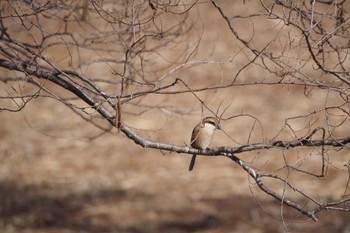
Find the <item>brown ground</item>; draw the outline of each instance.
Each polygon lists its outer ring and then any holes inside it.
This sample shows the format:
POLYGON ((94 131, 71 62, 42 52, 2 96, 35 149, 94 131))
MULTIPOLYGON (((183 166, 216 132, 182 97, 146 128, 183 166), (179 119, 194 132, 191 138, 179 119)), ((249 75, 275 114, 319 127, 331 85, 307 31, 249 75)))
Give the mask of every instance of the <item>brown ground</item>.
MULTIPOLYGON (((29 103, 25 109, 18 113, 0 112, 0 231, 5 233, 20 232, 32 233, 37 232, 111 232, 139 233, 154 232, 210 232, 214 233, 237 232, 282 232, 289 230, 296 232, 337 232, 350 233, 350 215, 342 212, 322 212, 317 215, 319 222, 314 222, 260 193, 241 168, 227 159, 219 157, 211 158, 199 157, 193 172, 187 171, 191 155, 163 153, 152 149, 143 149, 115 130, 89 141, 90 136, 99 132, 57 101, 50 99, 38 99, 29 103), (279 220, 282 215, 285 221, 279 220)), ((270 86, 238 88, 212 93, 218 102, 206 100, 213 109, 222 99, 234 105, 228 110, 227 115, 235 115, 243 111, 259 118, 263 126, 264 132, 258 127, 253 131, 252 141, 259 141, 274 136, 283 125, 285 117, 298 115, 323 106, 326 91, 315 91, 314 95, 305 98, 303 88, 282 87, 275 90, 270 86)), ((166 103, 176 107, 184 103, 197 108, 189 115, 151 111, 141 116, 124 119, 133 127, 155 130, 140 133, 155 140, 182 145, 188 142, 192 127, 198 122, 200 110, 193 96, 185 95, 175 100, 164 96, 166 103)), ((348 176, 346 169, 342 165, 346 163, 348 156, 340 153, 338 159, 332 160, 334 167, 330 166, 327 177, 321 180, 296 177, 294 181, 309 194, 322 200, 337 198, 343 193, 348 176)), ((242 117, 223 123, 223 127, 235 142, 219 131, 215 137, 213 145, 234 145, 246 142, 253 123, 252 119, 242 117)), ((241 157, 266 170, 273 170, 283 164, 280 151, 245 154, 241 157)), ((217 51, 216 55, 223 59, 230 36, 218 36, 218 30, 205 36, 207 43, 217 51)), ((211 76, 217 65, 207 70, 199 71, 194 69, 195 79, 206 73, 211 76)), ((313 158, 305 156, 303 166, 313 169, 315 164, 313 158)), ((163 97, 146 97, 143 103, 163 102, 163 97)), ((302 151, 284 151, 294 162, 302 151)), ((252 70, 247 76, 261 81, 261 72, 252 70)), ((215 28, 220 18, 208 22, 210 27, 215 28)), ((300 197, 291 192, 296 201, 304 202, 300 197)), ((224 67, 222 71, 229 76, 229 69, 224 67)), ((243 60, 236 59, 231 66, 243 60)), ((5 85, 1 84, 0 92, 5 89, 5 85)), ((302 123, 295 121, 296 126, 302 123)), ((203 21, 209 20, 203 16, 203 21)))
MULTIPOLYGON (((296 232, 349 232, 349 217, 346 213, 324 212, 319 214, 319 222, 313 222, 286 208, 283 208, 286 226, 274 218, 281 216, 280 204, 262 195, 253 187, 254 194, 261 203, 256 202, 249 189, 249 184, 246 173, 226 158, 199 158, 193 172, 187 172, 190 156, 175 154, 164 155, 158 151, 150 149, 143 149, 114 132, 100 137, 92 141, 84 139, 90 131, 83 121, 57 103, 54 109, 50 109, 54 101, 42 99, 31 103, 24 111, 14 114, 4 112, 0 114, 1 121, 0 136, 1 162, 0 171, 1 219, 0 232, 195 232, 283 232, 285 227, 296 232)), ((320 185, 312 188, 313 182, 304 182, 305 186, 318 192, 320 185)), ((339 181, 334 187, 343 191, 343 183, 339 181)), ((336 176, 329 176, 330 185, 326 190, 334 183, 336 176)), ((183 140, 187 140, 187 132, 183 140)))

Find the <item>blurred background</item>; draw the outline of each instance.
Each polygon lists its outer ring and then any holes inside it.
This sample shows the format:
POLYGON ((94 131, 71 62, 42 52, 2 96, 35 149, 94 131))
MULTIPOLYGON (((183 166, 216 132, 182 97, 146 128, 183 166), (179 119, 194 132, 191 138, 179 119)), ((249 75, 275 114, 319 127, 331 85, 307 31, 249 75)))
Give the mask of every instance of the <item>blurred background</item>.
MULTIPOLYGON (((223 114, 221 124, 223 130, 216 132, 211 146, 233 146, 276 140, 291 140, 304 136, 317 127, 326 128, 327 138, 340 138, 348 136, 348 108, 339 92, 325 88, 326 83, 346 90, 337 81, 320 70, 315 69, 308 56, 304 56, 305 48, 299 45, 303 36, 279 21, 272 20, 262 13, 263 5, 252 1, 218 2, 232 20, 235 30, 254 47, 260 50, 270 43, 265 52, 277 56, 289 66, 284 69, 268 60, 253 60, 257 57, 236 38, 219 12, 210 1, 173 3, 172 7, 149 1, 123 1, 119 3, 91 1, 72 1, 58 10, 54 8, 41 18, 2 17, 2 21, 16 39, 31 43, 45 33, 50 34, 54 39, 44 39, 45 48, 40 53, 45 59, 44 65, 53 64, 61 69, 72 69, 90 79, 113 97, 120 92, 120 75, 126 64, 102 60, 123 58, 128 40, 132 41, 132 31, 113 37, 95 37, 89 41, 89 35, 112 28, 112 33, 122 31, 124 24, 103 24, 113 12, 127 22, 130 12, 140 12, 137 22, 146 23, 153 22, 149 32, 164 30, 168 42, 158 45, 164 39, 158 35, 134 47, 135 54, 130 53, 130 66, 124 74, 143 85, 129 84, 126 95, 143 91, 152 84, 152 88, 171 84, 177 78, 185 81, 156 94, 150 94, 131 100, 123 105, 123 122, 147 139, 183 146, 189 145, 192 129, 201 119, 201 115, 223 114), (70 44, 71 40, 62 35, 55 37, 54 32, 69 32, 84 45, 70 44), (68 21, 75 15, 81 15, 80 21, 69 23, 58 21, 64 18, 68 21), (137 46, 144 52, 138 57, 137 46), (136 72, 140 66, 145 66, 140 73, 136 72), (41 26, 37 33, 34 25, 41 26), (29 30, 23 32, 23 24, 29 30)), ((145 148, 141 147, 113 128, 92 109, 80 100, 72 99, 73 95, 46 80, 37 80, 43 88, 38 97, 31 100, 19 111, 0 111, 0 232, 128 232, 132 233, 151 232, 291 232, 350 232, 350 214, 342 211, 322 211, 317 214, 319 221, 315 222, 261 192, 243 169, 227 158, 219 156, 212 157, 198 156, 194 171, 187 171, 191 155, 145 148), (94 119, 85 120, 74 109, 79 109, 94 119), (107 129, 103 130, 94 126, 91 121, 107 129)), ((326 177, 318 178, 289 168, 291 167, 319 174, 322 166, 321 148, 299 148, 260 150, 236 155, 260 171, 284 177, 307 195, 321 202, 334 201, 349 194, 349 157, 347 149, 325 148, 326 177)), ((4 82, 0 83, 0 96, 34 95, 39 87, 26 82, 4 82)), ((302 195, 286 187, 284 182, 266 179, 266 185, 308 209, 315 205, 302 195)), ((44 2, 2 3, 2 12, 25 15, 36 7, 46 6, 44 2)), ((1 109, 15 109, 21 101, 11 101, 7 98, 0 98, 1 109)), ((22 77, 21 73, 1 68, 4 77, 22 77)), ((322 139, 321 133, 316 133, 312 139, 322 139)), ((107 109, 114 113, 113 107, 103 102, 107 109)))

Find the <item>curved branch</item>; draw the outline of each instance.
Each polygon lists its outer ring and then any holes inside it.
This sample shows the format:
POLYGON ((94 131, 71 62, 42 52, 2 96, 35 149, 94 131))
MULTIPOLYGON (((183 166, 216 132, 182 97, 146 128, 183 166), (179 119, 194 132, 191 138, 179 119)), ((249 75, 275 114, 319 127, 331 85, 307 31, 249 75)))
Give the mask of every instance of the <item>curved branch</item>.
MULTIPOLYGON (((284 204, 295 209, 304 215, 309 217, 315 221, 317 221, 315 214, 324 209, 335 209, 337 205, 350 201, 349 197, 343 199, 339 201, 319 204, 318 207, 312 210, 306 210, 301 206, 284 196, 278 194, 267 187, 262 180, 263 174, 261 174, 251 166, 239 158, 235 154, 252 151, 276 148, 284 148, 286 149, 296 147, 315 147, 322 146, 342 147, 350 142, 350 137, 338 139, 319 140, 311 140, 312 133, 302 138, 291 141, 273 141, 265 143, 257 143, 244 145, 236 147, 225 147, 225 146, 202 150, 189 147, 163 143, 146 139, 139 135, 127 125, 121 122, 119 128, 127 137, 140 146, 147 148, 151 148, 173 152, 189 154, 197 154, 207 156, 224 156, 229 158, 241 167, 251 176, 262 191, 284 204)), ((16 70, 35 77, 48 80, 69 91, 74 94, 93 108, 114 127, 116 120, 115 115, 102 106, 91 96, 78 86, 70 81, 60 77, 60 73, 51 71, 41 70, 36 67, 32 67, 21 64, 17 64, 11 61, 0 59, 0 66, 10 70, 16 70)), ((295 190, 297 189, 289 183, 285 183, 295 190)), ((350 211, 349 209, 340 208, 344 211, 350 211)))
POLYGON ((59 76, 59 73, 52 71, 47 71, 41 70, 36 67, 30 67, 23 63, 22 64, 18 64, 14 62, 2 59, 0 59, 0 66, 10 70, 14 70, 22 72, 26 74, 34 76, 41 79, 45 79, 50 81, 67 90, 74 94, 93 108, 97 111, 107 120, 113 125, 115 125, 114 115, 110 113, 107 109, 102 106, 93 98, 84 91, 79 87, 64 79, 59 76))
MULTIPOLYGON (((226 153, 233 154, 265 149, 280 148, 289 148, 305 146, 307 147, 324 146, 341 147, 349 143, 350 143, 350 136, 338 139, 319 140, 310 140, 310 137, 302 138, 291 141, 282 141, 280 140, 263 143, 256 143, 244 145, 236 147, 228 147, 224 146, 205 150, 201 150, 188 147, 177 146, 170 144, 161 143, 143 138, 137 134, 126 125, 122 123, 121 128, 122 132, 137 144, 145 147, 164 150, 174 151, 180 153, 193 153, 210 156, 217 155, 225 155, 226 153)), ((0 59, 0 66, 12 70, 16 70, 41 79, 46 79, 60 86, 74 94, 94 109, 111 124, 114 126, 116 122, 115 115, 102 106, 92 97, 79 87, 60 77, 57 72, 40 70, 36 67, 32 67, 21 64, 18 64, 8 60, 0 59)))

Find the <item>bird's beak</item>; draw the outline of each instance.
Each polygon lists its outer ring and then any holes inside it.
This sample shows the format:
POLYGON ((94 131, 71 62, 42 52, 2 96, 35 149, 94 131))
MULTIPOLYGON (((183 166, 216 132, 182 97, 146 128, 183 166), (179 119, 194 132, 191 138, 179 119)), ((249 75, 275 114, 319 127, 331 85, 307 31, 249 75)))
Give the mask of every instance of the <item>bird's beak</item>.
POLYGON ((221 130, 221 126, 219 125, 217 125, 216 129, 221 130))

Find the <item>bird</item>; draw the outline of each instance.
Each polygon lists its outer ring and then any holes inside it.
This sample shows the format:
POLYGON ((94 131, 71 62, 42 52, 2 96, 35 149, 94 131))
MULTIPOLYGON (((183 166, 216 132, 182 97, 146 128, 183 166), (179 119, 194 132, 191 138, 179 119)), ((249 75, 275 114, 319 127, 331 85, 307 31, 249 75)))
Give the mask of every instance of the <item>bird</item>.
MULTIPOLYGON (((214 133, 215 130, 221 130, 218 119, 214 117, 205 117, 202 121, 195 126, 192 132, 191 139, 191 147, 198 149, 207 149, 212 140, 214 133)), ((189 171, 192 171, 195 163, 196 158, 197 154, 193 154, 190 164, 189 169, 189 171)))

